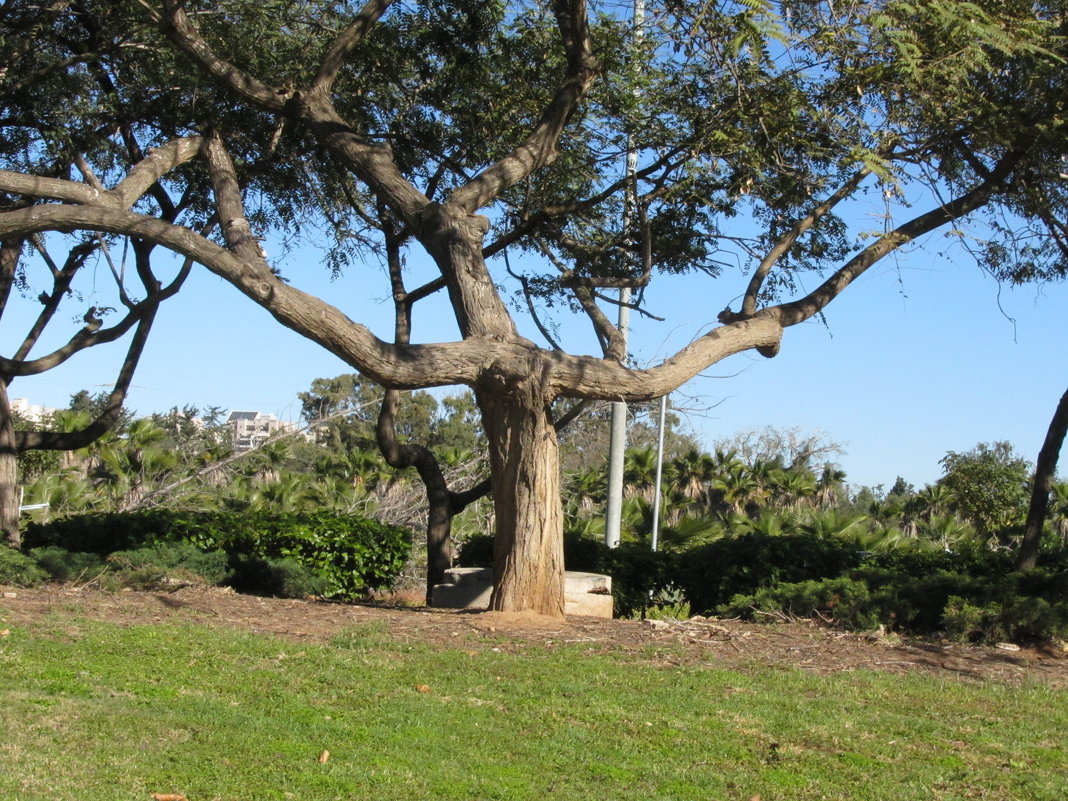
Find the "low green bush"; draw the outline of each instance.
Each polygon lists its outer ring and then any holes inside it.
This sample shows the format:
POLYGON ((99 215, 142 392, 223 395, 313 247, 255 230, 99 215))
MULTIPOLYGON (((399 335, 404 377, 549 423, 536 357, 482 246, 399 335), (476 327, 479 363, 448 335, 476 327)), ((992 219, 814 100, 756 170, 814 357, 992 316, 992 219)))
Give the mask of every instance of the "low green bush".
POLYGON ((141 570, 156 571, 164 575, 203 584, 218 585, 227 582, 231 575, 228 555, 222 550, 204 551, 188 543, 160 543, 135 550, 115 552, 107 557, 108 563, 120 570, 129 572, 141 570))
POLYGON ((53 545, 31 549, 29 554, 51 578, 61 581, 73 581, 90 580, 94 578, 105 569, 104 563, 99 555, 90 553, 74 552, 53 545))
POLYGON ((5 585, 19 587, 34 587, 47 580, 48 576, 32 557, 16 549, 2 545, 0 545, 0 585, 5 585))
POLYGON ((990 643, 1005 641, 1022 643, 1043 642, 1068 638, 1068 600, 1052 601, 1037 596, 1017 595, 998 601, 978 601, 973 598, 950 596, 947 600, 943 617, 943 631, 948 638, 959 642, 990 643))
MULTIPOLYGON (((186 543, 204 551, 223 550, 235 564, 258 559, 268 563, 292 560, 321 578, 325 584, 315 581, 317 592, 299 591, 298 595, 318 594, 351 601, 371 590, 389 588, 405 565, 411 551, 411 534, 406 530, 356 516, 337 516, 331 513, 293 514, 194 512, 153 510, 143 512, 76 516, 28 526, 23 538, 29 547, 55 546, 69 550, 104 555, 166 544, 186 543)), ((255 590, 251 579, 243 585, 252 590, 276 595, 279 582, 272 578, 265 587, 255 590)), ((278 568, 283 572, 294 572, 288 568, 278 568)), ((274 575, 270 570, 259 574, 274 575)))
POLYGON ((866 583, 842 577, 781 584, 762 588, 755 593, 747 595, 737 595, 716 611, 719 616, 751 619, 761 613, 806 618, 818 617, 826 622, 851 629, 866 630, 877 628, 882 623, 878 601, 874 599, 866 583))
POLYGON ((593 571, 609 575, 612 579, 612 588, 614 612, 617 617, 629 617, 646 616, 650 608, 657 609, 667 606, 681 606, 685 601, 677 587, 679 569, 677 554, 660 551, 654 552, 646 545, 640 543, 622 542, 615 548, 609 548, 602 543, 595 543, 599 546, 593 571))
MULTIPOLYGON (((913 633, 943 633, 952 640, 971 643, 1022 642, 1042 642, 1068 637, 1068 595, 1063 591, 1064 574, 1040 569, 1023 573, 1010 573, 998 576, 980 576, 940 569, 928 575, 911 575, 892 570, 867 566, 850 571, 846 576, 768 586, 750 594, 738 595, 716 610, 719 615, 751 619, 764 613, 817 618, 841 627, 861 630, 882 627, 913 633)), ((945 565, 944 559, 934 564, 945 565)))
POLYGON ((302 598, 314 596, 326 596, 331 588, 329 579, 294 558, 268 558, 243 555, 235 558, 230 563, 233 573, 230 584, 239 592, 251 594, 293 598, 302 598))
POLYGON ((694 613, 710 614, 739 595, 751 595, 766 587, 837 577, 862 563, 864 556, 855 543, 849 540, 821 537, 811 534, 770 535, 758 533, 750 533, 735 537, 726 537, 684 552, 680 558, 679 585, 683 587, 694 613))

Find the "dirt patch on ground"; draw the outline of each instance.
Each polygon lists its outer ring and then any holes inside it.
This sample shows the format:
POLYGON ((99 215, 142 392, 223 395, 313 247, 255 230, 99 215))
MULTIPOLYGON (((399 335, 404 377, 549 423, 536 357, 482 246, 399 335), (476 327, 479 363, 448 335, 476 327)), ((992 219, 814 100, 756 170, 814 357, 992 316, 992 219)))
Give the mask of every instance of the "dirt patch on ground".
POLYGON ((6 588, 0 600, 0 629, 27 623, 55 614, 71 615, 124 625, 184 622, 241 629, 303 641, 327 642, 347 628, 374 625, 402 642, 422 642, 433 647, 493 648, 508 651, 582 644, 592 651, 621 651, 643 660, 666 665, 700 664, 712 667, 735 667, 755 664, 793 666, 820 673, 866 669, 898 673, 918 671, 954 680, 995 681, 1011 683, 1038 682, 1057 687, 1068 687, 1068 651, 1061 647, 1011 649, 975 647, 933 641, 903 640, 893 636, 844 632, 805 622, 757 624, 733 620, 699 619, 676 622, 621 620, 573 617, 562 620, 537 616, 368 605, 347 605, 314 600, 269 599, 242 595, 220 588, 186 587, 169 592, 133 592, 105 593, 90 588, 53 585, 33 590, 6 588))

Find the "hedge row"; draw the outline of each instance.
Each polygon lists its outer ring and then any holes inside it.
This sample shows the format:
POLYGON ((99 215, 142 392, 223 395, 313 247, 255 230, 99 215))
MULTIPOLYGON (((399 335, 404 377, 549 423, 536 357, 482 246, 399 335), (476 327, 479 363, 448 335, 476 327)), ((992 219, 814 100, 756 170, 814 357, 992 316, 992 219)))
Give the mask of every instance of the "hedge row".
MULTIPOLYGON (((854 541, 803 534, 773 536, 753 533, 719 540, 681 553, 651 552, 647 546, 627 542, 612 550, 596 539, 572 536, 565 538, 566 569, 606 573, 612 577, 615 613, 623 618, 656 611, 657 605, 687 602, 691 614, 750 617, 765 613, 819 618, 847 628, 868 630, 880 627, 910 633, 943 633, 964 641, 1042 641, 1068 637, 1068 549, 1044 552, 1036 570, 1014 572, 1011 554, 980 548, 953 553, 905 548, 881 554, 865 554, 854 541)), ((483 566, 491 564, 492 538, 475 538, 463 546, 459 559, 464 565, 483 566)))
POLYGON ((411 534, 408 530, 355 516, 338 516, 328 513, 294 514, 199 512, 152 510, 143 512, 85 515, 29 525, 22 538, 26 550, 50 547, 102 556, 168 544, 185 543, 205 552, 221 551, 227 555, 234 585, 241 590, 270 592, 286 571, 286 563, 299 566, 322 579, 322 595, 347 600, 355 599, 370 590, 390 587, 406 563, 411 552, 411 534))

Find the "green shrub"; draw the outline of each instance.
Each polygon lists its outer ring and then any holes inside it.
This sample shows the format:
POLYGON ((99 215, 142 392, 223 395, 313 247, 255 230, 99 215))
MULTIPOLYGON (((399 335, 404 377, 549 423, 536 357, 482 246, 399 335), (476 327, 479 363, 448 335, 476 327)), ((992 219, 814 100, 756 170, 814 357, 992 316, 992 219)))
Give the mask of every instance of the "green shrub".
POLYGON ((944 630, 947 638, 960 642, 983 643, 989 644, 1005 641, 1028 643, 1033 642, 1046 642, 1060 638, 1068 637, 1068 602, 1052 603, 1042 598, 1023 596, 1003 602, 994 601, 976 605, 963 597, 953 596, 947 602, 944 617, 944 630))
POLYGON ((649 604, 644 612, 645 617, 650 619, 671 620, 685 620, 691 618, 691 610, 682 590, 674 587, 669 587, 654 594, 649 600, 649 604))
POLYGON ((198 583, 213 585, 223 584, 230 576, 227 554, 221 550, 203 551, 188 543, 160 543, 155 545, 128 551, 119 551, 110 555, 107 561, 121 571, 156 571, 160 574, 198 583))
POLYGON ((946 605, 943 618, 944 633, 948 639, 958 642, 971 642, 983 637, 986 629, 986 614, 982 608, 973 604, 958 596, 951 596, 946 605))
POLYGON ((783 584, 763 588, 754 594, 737 596, 716 611, 722 616, 752 618, 757 611, 805 618, 818 617, 826 622, 854 630, 869 630, 877 628, 883 621, 882 599, 873 597, 866 583, 842 577, 783 584))
POLYGON ((233 572, 231 584, 239 592, 258 595, 266 595, 279 597, 300 598, 326 595, 330 588, 330 583, 327 577, 315 572, 311 567, 291 558, 272 559, 253 556, 240 556, 231 561, 233 572))
POLYGON ((752 595, 762 588, 784 583, 795 583, 839 576, 861 563, 863 556, 854 542, 808 534, 770 535, 758 533, 750 533, 737 537, 726 537, 685 552, 681 557, 680 582, 694 611, 701 614, 707 614, 732 600, 736 595, 752 595))
MULTIPOLYGON (((916 575, 865 565, 837 578, 771 585, 750 594, 739 594, 716 610, 719 615, 752 618, 760 612, 793 616, 819 618, 845 628, 860 629, 887 628, 914 633, 942 632, 949 638, 960 642, 993 643, 1007 640, 1015 642, 1041 642, 1068 636, 1068 596, 1063 592, 1064 574, 1041 570, 983 577, 939 568, 929 575, 916 575)), ((943 566, 951 563, 938 559, 929 564, 943 566)))
POLYGON ((1019 596, 1011 601, 1002 604, 1000 622, 1010 641, 1022 643, 1037 642, 1047 642, 1059 639, 1068 639, 1068 601, 1062 596, 1060 602, 1052 602, 1045 598, 1030 596, 1019 596))
POLYGON ((994 551, 984 546, 973 543, 963 545, 953 551, 902 548, 869 555, 864 564, 885 569, 898 574, 921 576, 944 572, 976 577, 989 577, 1004 576, 1013 570, 1014 555, 1007 551, 994 551))
POLYGON ((454 560, 456 566, 465 567, 492 567, 493 561, 493 548, 494 538, 490 535, 476 534, 467 538, 460 546, 454 560))
MULTIPOLYGON (((168 543, 188 543, 203 551, 223 550, 234 561, 257 559, 269 561, 291 560, 304 566, 327 582, 321 592, 301 592, 297 595, 318 594, 349 600, 362 596, 368 590, 389 588, 409 558, 412 538, 409 531, 356 516, 340 517, 330 513, 288 514, 209 512, 189 512, 166 510, 153 510, 134 513, 74 516, 46 524, 30 524, 25 533, 25 541, 32 547, 53 546, 105 555, 168 543)), ((278 582, 273 579, 259 591, 275 594, 278 582)), ((274 575, 270 570, 262 575, 274 575)))
POLYGON ((40 566, 44 570, 54 579, 62 581, 70 581, 89 580, 95 578, 104 568, 104 563, 98 555, 90 553, 72 552, 56 546, 46 546, 30 550, 30 554, 40 566))
POLYGON ((622 542, 615 548, 610 548, 599 542, 598 558, 593 571, 611 576, 614 612, 617 617, 645 616, 650 606, 684 603, 684 597, 671 591, 677 590, 678 570, 678 558, 676 554, 662 551, 652 552, 648 546, 640 543, 622 542), (658 603, 653 600, 658 597, 662 600, 658 603))
POLYGON ((32 557, 13 548, 0 545, 0 585, 5 585, 30 588, 35 586, 46 580, 48 576, 32 557))

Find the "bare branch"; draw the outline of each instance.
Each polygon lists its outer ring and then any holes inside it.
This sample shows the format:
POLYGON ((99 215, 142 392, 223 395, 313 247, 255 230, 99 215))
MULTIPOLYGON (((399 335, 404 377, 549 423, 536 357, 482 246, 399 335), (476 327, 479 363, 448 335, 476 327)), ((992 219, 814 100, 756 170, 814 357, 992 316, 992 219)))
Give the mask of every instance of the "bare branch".
POLYGON ((121 269, 115 265, 105 239, 99 233, 97 237, 101 248, 117 286, 117 289, 120 302, 127 308, 132 308, 133 304, 128 295, 125 288, 125 257, 124 257, 121 269))
POLYGON ((524 275, 515 273, 512 269, 507 254, 507 250, 504 252, 506 268, 507 273, 520 283, 526 302, 529 314, 541 334, 554 350, 562 350, 562 348, 546 328, 543 324, 535 306, 534 307, 533 299, 528 280, 524 275))
POLYGON ((215 193, 216 205, 223 235, 229 249, 248 263, 257 265, 260 271, 270 272, 266 259, 266 255, 253 233, 245 216, 240 185, 232 162, 217 132, 213 131, 207 138, 205 146, 205 157, 208 163, 215 193))
POLYGON ((33 206, 0 213, 0 241, 47 231, 102 231, 148 240, 203 264, 267 310, 280 322, 340 356, 377 383, 402 389, 472 383, 482 369, 493 361, 502 343, 475 337, 467 341, 396 347, 379 339, 365 326, 354 322, 337 308, 316 297, 289 286, 260 261, 250 262, 191 230, 150 216, 122 210, 50 204, 33 206))
MULTIPOLYGON (((25 358, 54 314, 62 297, 73 278, 95 246, 87 242, 72 250, 64 267, 57 277, 54 291, 34 326, 12 359, 0 357, 0 372, 9 377, 39 374, 61 364, 80 351, 90 347, 114 341, 126 333, 135 323, 142 324, 154 315, 160 304, 177 293, 190 273, 193 261, 187 258, 171 283, 165 287, 153 291, 146 285, 150 295, 138 304, 129 303, 129 312, 111 328, 101 329, 99 319, 95 317, 92 307, 85 315, 86 326, 79 330, 65 345, 42 357, 27 362, 25 358)), ((212 220, 201 233, 206 236, 215 225, 212 220)))
MULTIPOLYGON (((1021 156, 1017 150, 1006 155, 990 174, 989 178, 958 197, 899 226, 856 255, 815 290, 803 298, 758 312, 757 317, 768 312, 785 327, 794 325, 810 318, 820 312, 851 283, 879 260, 919 237, 962 217, 983 206, 1000 188, 1021 156)), ((728 312, 720 315, 721 322, 729 320, 733 315, 728 312)))
POLYGON ((17 360, 0 357, 0 372, 8 376, 24 376, 40 374, 63 363, 77 353, 87 348, 117 340, 147 314, 147 308, 140 305, 112 327, 104 329, 99 327, 100 320, 93 316, 93 308, 86 315, 86 325, 75 333, 66 344, 56 349, 47 355, 31 360, 17 360))
POLYGON ((613 305, 627 308, 638 313, 644 317, 661 322, 665 321, 665 318, 655 315, 642 307, 638 303, 630 302, 624 302, 619 299, 596 292, 592 295, 598 299, 613 305))
POLYGON ((200 67, 219 83, 246 99, 265 109, 278 113, 283 111, 292 94, 276 89, 241 70, 216 54, 193 27, 179 0, 164 0, 164 15, 158 20, 163 33, 192 61, 200 67))
POLYGON ((590 37, 585 0, 555 0, 553 7, 561 34, 562 44, 568 58, 567 70, 563 80, 531 133, 521 145, 467 184, 453 192, 447 203, 472 213, 492 202, 503 192, 537 169, 553 161, 557 154, 557 145, 564 128, 579 104, 584 99, 596 78, 599 68, 590 37))
POLYGON ((95 186, 67 180, 0 170, 0 190, 29 197, 44 198, 93 207, 116 209, 128 209, 165 174, 175 167, 195 157, 199 152, 202 141, 199 137, 189 137, 174 140, 150 152, 148 156, 136 165, 114 190, 106 190, 95 180, 95 186))
POLYGON ((421 287, 407 294, 409 303, 414 303, 437 292, 446 287, 446 283, 444 277, 440 277, 430 281, 421 287))
POLYGON ((368 31, 395 0, 368 0, 349 26, 336 38, 327 52, 319 69, 309 89, 314 92, 328 94, 345 59, 364 39, 368 31))
POLYGON ((116 209, 122 207, 120 198, 112 192, 106 191, 102 192, 87 185, 67 180, 26 174, 4 170, 0 170, 0 191, 31 197, 44 198, 82 205, 116 209))
POLYGON ((521 222, 485 248, 483 254, 485 258, 489 258, 524 237, 534 232, 546 222, 578 213, 593 208, 627 187, 636 180, 641 180, 666 167, 670 171, 680 164, 674 161, 684 151, 681 147, 668 152, 650 164, 633 174, 624 176, 615 181, 596 194, 569 204, 545 207, 528 216, 521 222))
MULTIPOLYGON (((44 307, 20 346, 13 356, 13 360, 20 361, 26 358, 55 314, 63 297, 69 288, 74 278, 89 256, 96 248, 96 244, 90 241, 85 241, 71 249, 63 268, 57 270, 54 264, 50 264, 53 277, 53 290, 44 300, 44 307)), ((45 251, 44 257, 51 262, 45 251)))
POLYGON ((131 169, 127 176, 112 191, 119 197, 123 208, 130 208, 166 174, 178 166, 191 160, 199 154, 203 145, 203 139, 197 136, 174 139, 159 147, 153 149, 131 169))
MULTIPOLYGON (((613 324, 596 303, 592 289, 583 285, 573 285, 570 290, 590 320, 605 357, 622 361, 626 355, 623 338, 618 328, 613 324)), ((535 240, 543 254, 564 275, 571 271, 559 261, 545 242, 539 238, 535 240)))
POLYGON ((34 449, 45 450, 75 450, 91 444, 114 426, 118 419, 136 368, 149 334, 158 306, 158 302, 151 305, 139 323, 105 408, 95 420, 82 430, 74 432, 53 432, 23 431, 15 432, 17 449, 22 450, 34 449))
POLYGON ((742 305, 742 314, 751 315, 756 312, 758 295, 768 274, 779 260, 796 242, 800 237, 840 202, 851 195, 859 185, 871 172, 870 168, 864 167, 852 176, 849 180, 824 202, 815 207, 790 230, 781 237, 767 254, 755 270, 747 288, 742 305))
POLYGON ((81 154, 77 154, 74 159, 75 165, 81 173, 86 182, 95 189, 99 191, 107 191, 83 156, 81 154))

